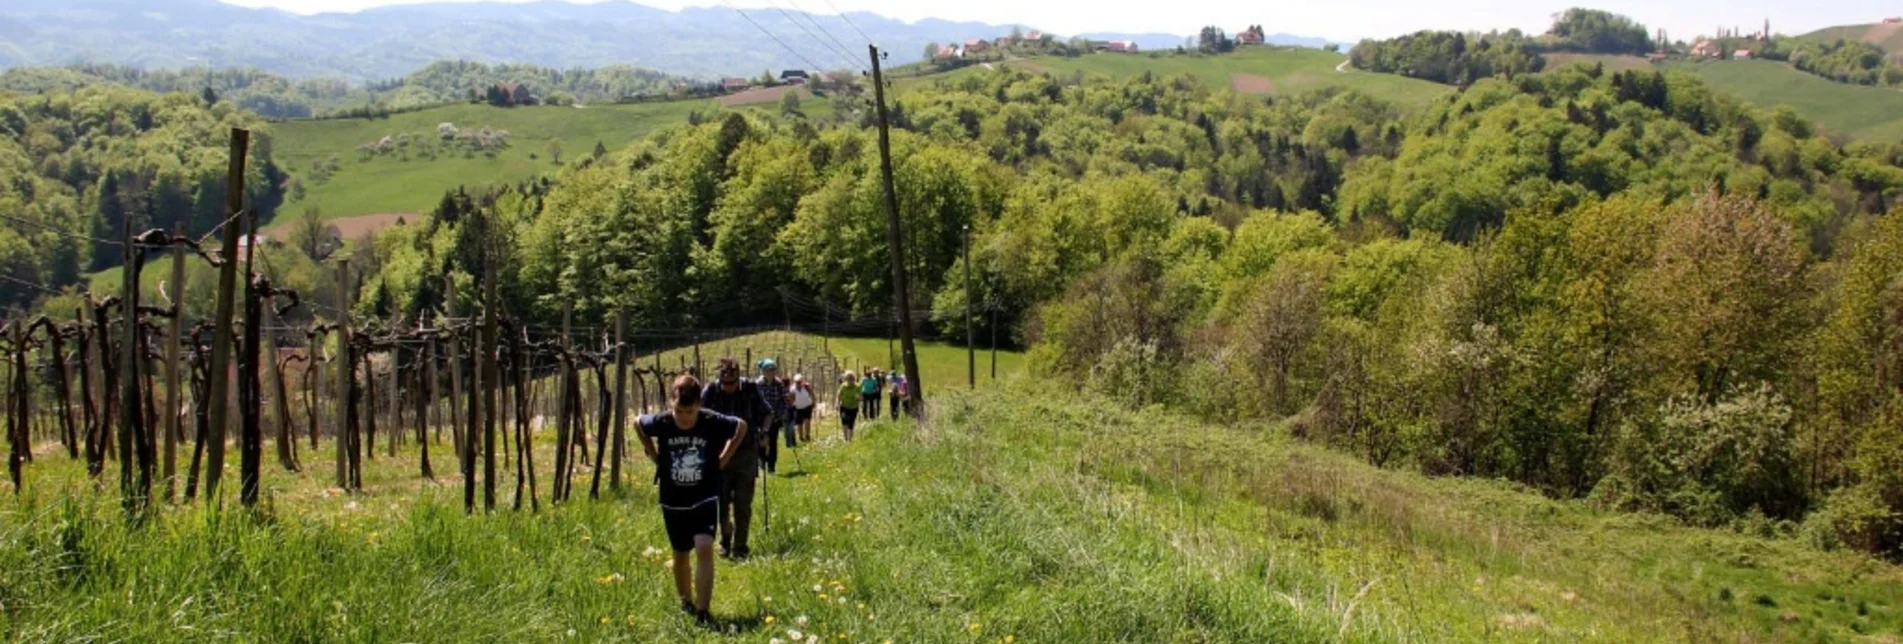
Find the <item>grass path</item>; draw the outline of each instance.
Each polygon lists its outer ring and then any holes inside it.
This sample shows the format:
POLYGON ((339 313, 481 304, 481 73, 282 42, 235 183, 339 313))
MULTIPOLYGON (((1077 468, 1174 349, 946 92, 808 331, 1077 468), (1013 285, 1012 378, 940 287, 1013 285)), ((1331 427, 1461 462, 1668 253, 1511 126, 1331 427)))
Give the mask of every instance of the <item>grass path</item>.
POLYGON ((1373 469, 1349 457, 1291 442, 1266 426, 1218 427, 1161 410, 1129 411, 1109 400, 1027 395, 1009 382, 969 393, 940 387, 932 424, 884 421, 863 426, 859 442, 844 444, 829 417, 783 475, 768 480, 751 562, 721 565, 714 609, 722 628, 701 631, 676 611, 664 568, 665 540, 643 466, 629 489, 588 501, 585 468, 576 499, 562 506, 466 517, 455 476, 417 482, 413 453, 378 458, 366 466, 367 493, 347 497, 325 489, 324 449, 310 458, 306 475, 269 474, 272 502, 261 520, 174 508, 143 530, 126 527, 109 492, 86 491, 78 468, 56 455, 37 461, 25 496, 0 500, 0 625, 8 641, 169 640, 884 642, 1733 641, 1893 640, 1903 628, 1903 572, 1856 555, 1819 553, 1792 542, 1681 528, 1658 518, 1603 513, 1483 481, 1434 479, 1373 469))

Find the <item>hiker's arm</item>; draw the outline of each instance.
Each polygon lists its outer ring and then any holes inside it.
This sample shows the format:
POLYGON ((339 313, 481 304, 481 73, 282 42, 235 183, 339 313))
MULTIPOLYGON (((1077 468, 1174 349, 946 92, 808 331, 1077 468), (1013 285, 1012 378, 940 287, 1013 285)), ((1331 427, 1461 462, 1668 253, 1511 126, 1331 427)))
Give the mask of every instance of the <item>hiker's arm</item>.
POLYGON ((741 445, 743 445, 748 433, 748 429, 744 420, 738 420, 736 424, 735 434, 724 445, 719 458, 720 468, 725 469, 741 445))
POLYGON ((637 434, 646 455, 650 460, 658 464, 659 460, 658 450, 653 440, 641 426, 637 423, 637 434))

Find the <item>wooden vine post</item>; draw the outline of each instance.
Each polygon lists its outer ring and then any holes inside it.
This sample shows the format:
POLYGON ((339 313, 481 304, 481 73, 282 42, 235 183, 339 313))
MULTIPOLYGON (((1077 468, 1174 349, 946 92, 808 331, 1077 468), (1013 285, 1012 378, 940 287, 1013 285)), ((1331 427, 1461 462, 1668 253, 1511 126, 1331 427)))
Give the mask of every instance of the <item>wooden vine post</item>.
POLYGON ((242 226, 235 221, 243 208, 245 167, 250 132, 235 127, 231 131, 230 152, 226 191, 226 219, 224 224, 220 257, 224 260, 219 270, 214 315, 208 391, 209 419, 208 455, 205 473, 205 491, 207 498, 215 499, 224 464, 231 371, 237 264, 235 260, 242 226))
MULTIPOLYGON (((172 303, 173 316, 169 322, 164 351, 166 399, 161 477, 164 482, 164 497, 167 502, 174 501, 176 486, 176 458, 177 440, 181 434, 182 385, 179 371, 180 348, 184 341, 183 326, 185 315, 184 299, 186 274, 184 247, 175 245, 172 250, 171 278, 168 284, 168 296, 172 303)), ((184 237, 184 224, 178 224, 174 230, 175 236, 184 237)))

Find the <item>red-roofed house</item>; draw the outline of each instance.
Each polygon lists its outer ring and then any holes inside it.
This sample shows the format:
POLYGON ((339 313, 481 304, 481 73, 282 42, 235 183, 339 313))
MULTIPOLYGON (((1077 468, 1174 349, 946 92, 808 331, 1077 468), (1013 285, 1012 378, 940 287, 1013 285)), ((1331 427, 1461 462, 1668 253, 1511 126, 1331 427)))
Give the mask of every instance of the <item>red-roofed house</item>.
POLYGON ((970 39, 965 43, 964 52, 973 54, 983 52, 988 46, 987 40, 979 39, 970 39))
POLYGON ((752 83, 749 79, 743 78, 723 78, 721 82, 724 91, 731 92, 743 91, 750 88, 752 83))
POLYGON ((1236 44, 1241 45, 1262 45, 1265 41, 1265 34, 1262 28, 1258 25, 1253 25, 1237 33, 1235 40, 1236 44))

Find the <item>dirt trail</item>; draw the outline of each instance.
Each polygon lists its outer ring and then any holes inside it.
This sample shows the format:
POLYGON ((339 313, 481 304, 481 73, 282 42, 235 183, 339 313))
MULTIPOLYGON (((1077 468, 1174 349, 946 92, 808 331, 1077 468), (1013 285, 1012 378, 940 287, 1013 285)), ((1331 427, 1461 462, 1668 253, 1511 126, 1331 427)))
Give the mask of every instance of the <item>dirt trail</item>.
POLYGON ((1273 93, 1276 89, 1274 83, 1267 78, 1259 75, 1240 73, 1230 73, 1230 79, 1232 87, 1239 94, 1266 94, 1273 93))

